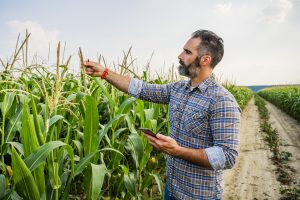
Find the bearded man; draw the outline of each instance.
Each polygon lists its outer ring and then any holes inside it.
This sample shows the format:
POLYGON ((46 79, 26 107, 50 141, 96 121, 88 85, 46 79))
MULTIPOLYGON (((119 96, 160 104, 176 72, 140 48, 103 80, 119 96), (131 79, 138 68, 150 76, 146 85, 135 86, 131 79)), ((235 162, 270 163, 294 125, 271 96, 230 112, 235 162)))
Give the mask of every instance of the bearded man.
POLYGON ((171 132, 169 137, 158 133, 156 137, 145 134, 149 142, 154 148, 167 154, 166 185, 164 195, 164 199, 176 199, 180 200, 185 199, 221 199, 224 185, 223 176, 223 170, 231 168, 234 166, 238 153, 238 138, 240 130, 240 113, 241 111, 232 94, 217 82, 213 69, 222 59, 224 52, 223 40, 213 32, 208 30, 196 30, 185 44, 182 52, 178 57, 180 65, 178 68, 179 74, 188 77, 190 80, 183 80, 168 84, 163 85, 155 84, 149 84, 137 79, 126 76, 122 76, 94 62, 85 61, 84 66, 86 73, 92 76, 100 77, 113 85, 120 90, 134 97, 144 100, 169 105, 169 115, 171 132))

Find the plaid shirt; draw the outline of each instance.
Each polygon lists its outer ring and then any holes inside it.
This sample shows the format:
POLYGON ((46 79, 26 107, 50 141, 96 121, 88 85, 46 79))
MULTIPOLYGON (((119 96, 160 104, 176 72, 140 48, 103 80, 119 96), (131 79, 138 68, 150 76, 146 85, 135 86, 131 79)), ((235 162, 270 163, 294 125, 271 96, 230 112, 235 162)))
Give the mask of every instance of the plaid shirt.
POLYGON ((180 146, 196 149, 205 149, 205 151, 212 169, 208 169, 176 157, 168 156, 166 173, 167 179, 167 185, 170 195, 178 199, 221 199, 224 185, 223 176, 223 169, 233 168, 237 156, 238 140, 240 125, 240 113, 241 111, 232 94, 217 82, 214 74, 213 74, 196 87, 192 89, 189 81, 180 81, 164 85, 154 84, 149 84, 134 78, 131 79, 128 92, 132 96, 145 100, 157 103, 169 104, 169 115, 171 130, 170 136, 175 139, 180 146))

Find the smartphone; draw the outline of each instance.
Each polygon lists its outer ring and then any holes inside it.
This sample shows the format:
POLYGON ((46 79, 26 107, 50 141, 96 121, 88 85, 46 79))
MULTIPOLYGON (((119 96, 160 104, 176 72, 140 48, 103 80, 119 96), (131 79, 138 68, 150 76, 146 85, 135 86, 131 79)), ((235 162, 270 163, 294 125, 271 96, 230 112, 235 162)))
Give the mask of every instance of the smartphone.
POLYGON ((144 132, 142 133, 149 135, 153 137, 156 137, 156 133, 152 132, 150 129, 146 128, 140 128, 138 129, 144 132))

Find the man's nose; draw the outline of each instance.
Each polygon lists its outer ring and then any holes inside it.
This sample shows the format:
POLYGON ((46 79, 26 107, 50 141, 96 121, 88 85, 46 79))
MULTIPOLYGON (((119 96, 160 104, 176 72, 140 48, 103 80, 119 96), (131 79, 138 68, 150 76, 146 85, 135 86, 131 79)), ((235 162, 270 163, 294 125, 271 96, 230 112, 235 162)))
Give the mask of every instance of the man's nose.
POLYGON ((178 56, 178 59, 180 60, 184 59, 182 58, 182 54, 181 52, 178 56))

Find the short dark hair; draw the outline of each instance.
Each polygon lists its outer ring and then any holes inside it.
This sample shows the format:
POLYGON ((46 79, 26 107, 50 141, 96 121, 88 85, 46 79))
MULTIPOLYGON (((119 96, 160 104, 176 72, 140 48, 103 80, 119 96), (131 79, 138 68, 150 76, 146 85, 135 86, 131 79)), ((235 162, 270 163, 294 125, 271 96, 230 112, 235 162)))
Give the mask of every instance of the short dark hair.
POLYGON ((224 52, 224 50, 223 39, 217 35, 213 32, 208 30, 198 30, 193 33, 192 34, 192 38, 200 38, 201 40, 201 42, 198 47, 198 54, 199 58, 204 55, 207 54, 208 54, 212 57, 211 68, 214 68, 221 60, 223 56, 224 52))

